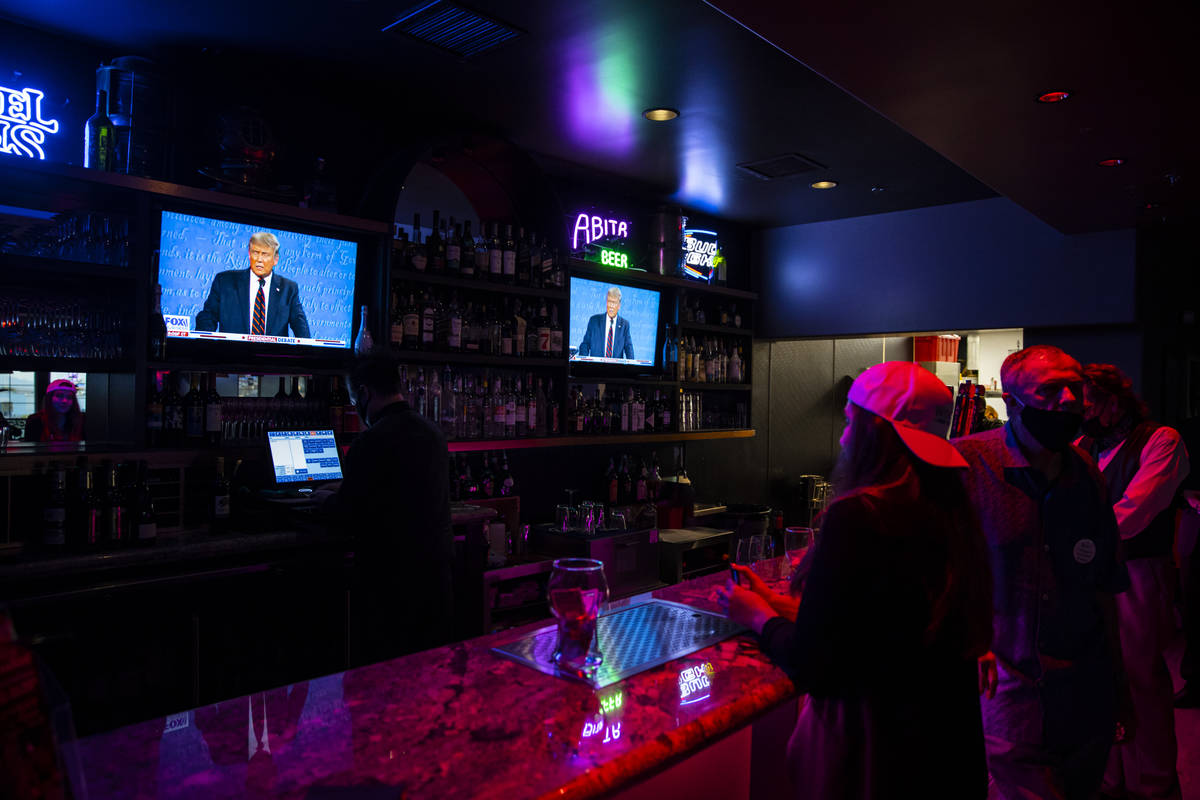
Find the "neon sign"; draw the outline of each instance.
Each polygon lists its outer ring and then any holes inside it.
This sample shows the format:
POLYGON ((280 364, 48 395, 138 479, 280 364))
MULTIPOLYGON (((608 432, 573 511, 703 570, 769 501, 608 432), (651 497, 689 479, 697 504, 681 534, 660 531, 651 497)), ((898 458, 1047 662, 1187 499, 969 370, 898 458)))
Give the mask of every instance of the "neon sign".
POLYGON ((678 681, 681 705, 685 705, 701 701, 709 698, 711 686, 711 677, 716 670, 710 661, 699 665, 682 670, 679 674, 678 681))
POLYGON ((710 282, 715 274, 717 263, 721 257, 716 232, 697 229, 684 228, 681 267, 686 276, 710 282))
POLYGON ((601 263, 607 266, 622 268, 628 268, 629 264, 627 255, 613 250, 601 249, 601 263))
POLYGON ((24 156, 40 160, 45 160, 45 153, 42 147, 48 134, 56 134, 60 128, 57 120, 46 120, 42 115, 43 92, 29 88, 18 90, 0 86, 0 151, 6 154, 24 156))
POLYGON ((583 246, 587 246, 593 242, 606 237, 629 238, 630 223, 626 220, 611 219, 585 213, 581 213, 576 216, 572 237, 572 250, 580 250, 580 237, 583 237, 583 246))

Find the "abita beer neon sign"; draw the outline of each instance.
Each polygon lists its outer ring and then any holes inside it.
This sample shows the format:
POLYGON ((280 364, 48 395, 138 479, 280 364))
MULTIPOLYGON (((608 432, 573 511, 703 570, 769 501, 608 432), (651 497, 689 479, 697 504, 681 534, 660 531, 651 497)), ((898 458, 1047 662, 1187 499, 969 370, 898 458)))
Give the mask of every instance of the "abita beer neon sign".
POLYGON ((631 225, 628 220, 607 218, 596 215, 590 215, 586 213, 579 213, 576 218, 572 236, 572 251, 578 251, 581 247, 580 241, 582 237, 584 247, 599 240, 613 237, 621 239, 628 238, 631 225))
POLYGON ((42 114, 43 92, 30 88, 19 90, 0 86, 0 152, 11 155, 23 156, 39 160, 45 160, 45 153, 42 147, 48 134, 58 134, 59 121, 45 119, 42 114))

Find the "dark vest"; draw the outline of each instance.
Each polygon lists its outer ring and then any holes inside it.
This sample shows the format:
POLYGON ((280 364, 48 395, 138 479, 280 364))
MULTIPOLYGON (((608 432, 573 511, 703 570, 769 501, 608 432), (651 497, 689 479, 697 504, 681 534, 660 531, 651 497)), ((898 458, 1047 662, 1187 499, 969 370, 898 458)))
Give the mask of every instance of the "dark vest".
MULTIPOLYGON (((1110 503, 1114 505, 1121 499, 1128 485, 1138 470, 1143 450, 1151 436, 1162 426, 1158 423, 1148 420, 1135 427, 1126 438, 1121 448, 1103 471, 1109 493, 1110 503)), ((1122 550, 1125 560, 1149 557, 1170 556, 1174 540, 1176 507, 1174 502, 1152 519, 1145 529, 1130 538, 1122 539, 1122 550)), ((1087 436, 1078 443, 1080 447, 1090 453, 1098 461, 1098 444, 1087 436)))

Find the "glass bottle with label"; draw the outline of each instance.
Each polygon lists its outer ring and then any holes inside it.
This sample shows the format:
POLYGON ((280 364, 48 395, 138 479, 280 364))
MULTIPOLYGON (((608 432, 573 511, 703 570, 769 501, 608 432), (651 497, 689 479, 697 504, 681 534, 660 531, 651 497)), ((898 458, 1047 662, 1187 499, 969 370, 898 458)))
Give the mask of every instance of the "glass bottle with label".
POLYGON ((449 236, 445 243, 445 268, 448 273, 454 275, 461 274, 461 253, 462 249, 461 226, 455 226, 454 218, 450 217, 449 236))
POLYGON ((67 499, 65 470, 59 463, 51 463, 50 468, 50 484, 43 509, 42 544, 49 550, 62 550, 66 543, 67 499))
POLYGON ((459 237, 460 243, 460 275, 465 278, 474 278, 476 274, 476 261, 475 242, 471 232, 471 220, 464 220, 462 224, 462 231, 459 237))
POLYGON ((115 125, 107 113, 108 96, 106 90, 98 90, 96 97, 96 111, 85 123, 84 152, 84 167, 112 172, 115 168, 115 125))
POLYGON ((422 239, 419 213, 414 213, 413 231, 408 250, 409 254, 409 267, 415 271, 423 273, 426 271, 427 261, 426 246, 422 243, 422 239))
POLYGON ((502 242, 499 236, 499 230, 498 223, 493 222, 491 226, 491 232, 488 242, 489 272, 489 277, 492 282, 502 282, 503 278, 503 251, 502 242))
POLYGON ((544 358, 549 358, 551 355, 551 326, 550 319, 547 312, 546 302, 543 300, 539 309, 539 315, 537 321, 538 355, 544 358))
POLYGON ((217 457, 215 461, 215 473, 213 482, 210 518, 211 531, 216 534, 227 532, 229 528, 231 511, 230 504, 230 483, 225 474, 225 463, 223 457, 217 457))
POLYGON ((444 240, 439 229, 440 217, 440 210, 434 209, 431 231, 426 240, 427 268, 428 272, 440 273, 444 272, 446 255, 444 240))
POLYGON ((479 226, 479 234, 474 243, 475 253, 475 276, 477 280, 486 281, 491 279, 490 272, 490 249, 484 223, 481 218, 479 226))
POLYGON ((127 498, 120 484, 120 472, 118 466, 114 464, 107 467, 107 489, 103 503, 103 532, 100 538, 115 546, 123 546, 128 543, 130 521, 127 498))
POLYGON ((513 224, 505 224, 504 237, 502 244, 502 259, 503 279, 506 284, 514 284, 516 280, 517 246, 513 236, 513 224))
POLYGON ((558 305, 556 304, 551 308, 550 333, 550 357, 556 359, 561 359, 564 355, 564 333, 558 319, 558 305))
POLYGON ((463 338, 462 334, 463 320, 462 312, 458 304, 457 293, 451 295, 451 301, 447 311, 448 326, 447 343, 447 349, 451 351, 459 351, 463 349, 463 338))
POLYGON ((434 349, 437 309, 431 292, 425 292, 423 296, 421 315, 420 349, 428 351, 434 349))
POLYGON ((421 319, 420 310, 415 299, 415 294, 410 292, 402 317, 402 348, 412 350, 419 349, 420 343, 421 319))

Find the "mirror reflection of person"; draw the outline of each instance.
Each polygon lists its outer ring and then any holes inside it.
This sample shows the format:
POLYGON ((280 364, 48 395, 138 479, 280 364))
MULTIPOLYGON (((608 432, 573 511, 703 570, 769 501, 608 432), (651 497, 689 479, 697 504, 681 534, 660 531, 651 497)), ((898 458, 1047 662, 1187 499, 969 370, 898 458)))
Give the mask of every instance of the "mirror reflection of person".
POLYGON ((618 315, 621 303, 621 290, 614 286, 609 288, 606 294, 606 312, 590 316, 585 334, 575 355, 585 356, 630 359, 635 359, 630 326, 626 319, 618 315))
POLYGON ((208 296, 201 311, 195 316, 195 330, 287 337, 289 327, 294 338, 310 338, 310 329, 300 297, 298 283, 273 272, 280 256, 278 238, 269 232, 261 231, 253 234, 249 242, 249 268, 244 270, 228 270, 217 273, 213 278, 208 296))
POLYGON ((84 414, 80 409, 77 398, 77 387, 68 379, 58 379, 50 383, 43 398, 41 410, 26 419, 24 440, 34 442, 77 441, 83 440, 84 414))

